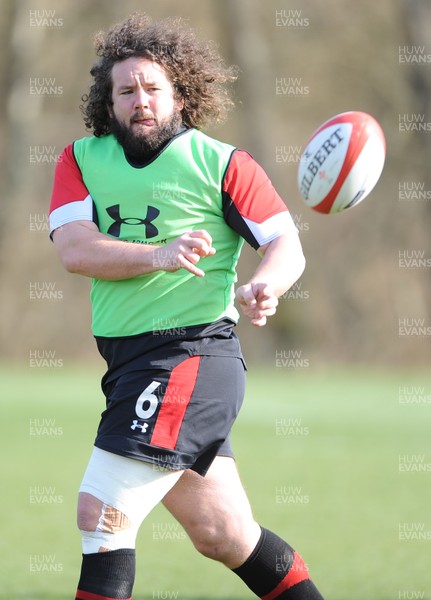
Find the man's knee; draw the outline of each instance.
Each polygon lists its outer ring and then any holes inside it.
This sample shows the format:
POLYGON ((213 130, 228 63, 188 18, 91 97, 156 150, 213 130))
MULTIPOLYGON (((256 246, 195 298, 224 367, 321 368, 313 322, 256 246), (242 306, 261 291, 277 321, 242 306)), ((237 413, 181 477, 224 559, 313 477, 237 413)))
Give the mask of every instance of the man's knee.
POLYGON ((246 558, 250 555, 255 546, 260 533, 260 528, 258 524, 254 522, 245 527, 243 523, 232 522, 214 523, 197 524, 189 530, 189 535, 195 547, 203 556, 220 562, 230 568, 234 568, 243 563, 246 558))
POLYGON ((77 520, 79 529, 85 531, 102 531, 108 533, 115 533, 122 530, 130 528, 131 524, 127 516, 117 509, 104 503, 96 497, 82 491, 79 495, 77 520))
POLYGON ((230 568, 234 568, 244 562, 252 552, 260 536, 260 528, 254 519, 247 496, 242 485, 233 459, 225 457, 216 457, 205 479, 192 472, 186 472, 178 483, 164 499, 164 504, 185 529, 196 549, 205 556, 221 562, 230 568))
POLYGON ((82 491, 79 495, 77 521, 83 540, 84 553, 88 553, 108 551, 126 547, 131 548, 135 547, 136 531, 127 516, 119 510, 106 504, 97 498, 82 491))
POLYGON ((196 523, 189 531, 189 535, 196 549, 205 557, 223 562, 224 554, 226 552, 226 548, 229 542, 221 532, 221 527, 210 523, 200 524, 196 523))

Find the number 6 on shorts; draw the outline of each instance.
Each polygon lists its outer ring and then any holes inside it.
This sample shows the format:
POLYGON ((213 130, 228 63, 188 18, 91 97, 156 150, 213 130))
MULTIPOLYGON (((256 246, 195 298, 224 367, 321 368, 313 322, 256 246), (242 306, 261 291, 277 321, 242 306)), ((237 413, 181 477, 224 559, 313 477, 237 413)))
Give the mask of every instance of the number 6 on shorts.
POLYGON ((158 404, 158 399, 153 393, 161 384, 161 382, 154 381, 146 387, 143 391, 138 398, 136 403, 135 410, 137 416, 142 419, 149 419, 155 412, 157 408, 158 404), (144 405, 147 401, 149 404, 148 408, 144 409, 144 405))

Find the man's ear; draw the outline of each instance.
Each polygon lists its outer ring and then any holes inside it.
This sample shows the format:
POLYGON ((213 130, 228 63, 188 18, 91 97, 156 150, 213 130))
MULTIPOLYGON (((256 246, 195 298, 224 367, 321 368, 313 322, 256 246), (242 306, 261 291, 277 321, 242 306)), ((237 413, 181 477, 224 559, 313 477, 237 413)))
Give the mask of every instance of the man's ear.
POLYGON ((114 115, 112 105, 112 103, 107 103, 107 110, 110 118, 112 118, 114 115))
POLYGON ((184 109, 185 103, 184 97, 182 96, 180 96, 177 101, 177 104, 180 111, 184 109))

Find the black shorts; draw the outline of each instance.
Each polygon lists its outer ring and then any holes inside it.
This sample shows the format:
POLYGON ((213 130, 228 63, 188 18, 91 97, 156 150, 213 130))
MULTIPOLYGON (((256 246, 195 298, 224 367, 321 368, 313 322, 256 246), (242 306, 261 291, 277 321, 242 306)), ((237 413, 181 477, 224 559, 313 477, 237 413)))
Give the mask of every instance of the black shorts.
POLYGON ((175 470, 192 469, 202 475, 206 473, 216 455, 233 456, 229 438, 231 429, 243 401, 245 385, 245 364, 240 356, 196 355, 184 355, 172 363, 172 358, 166 360, 166 365, 160 359, 150 367, 125 373, 104 385, 106 396, 106 409, 103 413, 95 442, 96 446, 107 451, 151 463, 160 467, 175 470))

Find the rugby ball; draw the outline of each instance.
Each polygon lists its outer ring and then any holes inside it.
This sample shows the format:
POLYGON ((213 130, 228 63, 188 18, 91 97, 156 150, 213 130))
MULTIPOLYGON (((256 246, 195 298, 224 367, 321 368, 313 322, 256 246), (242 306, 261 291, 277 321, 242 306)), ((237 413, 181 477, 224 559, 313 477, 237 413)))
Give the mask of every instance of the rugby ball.
POLYGON ((316 130, 307 143, 301 157, 298 170, 298 187, 301 195, 306 204, 316 211, 327 214, 340 212, 356 205, 364 199, 374 188, 382 172, 385 160, 386 148, 385 136, 379 123, 370 115, 363 112, 351 111, 336 115, 327 121, 316 130))

